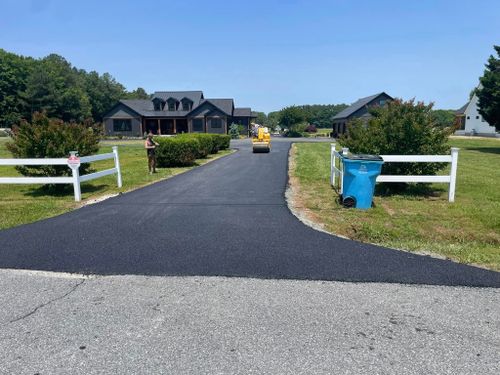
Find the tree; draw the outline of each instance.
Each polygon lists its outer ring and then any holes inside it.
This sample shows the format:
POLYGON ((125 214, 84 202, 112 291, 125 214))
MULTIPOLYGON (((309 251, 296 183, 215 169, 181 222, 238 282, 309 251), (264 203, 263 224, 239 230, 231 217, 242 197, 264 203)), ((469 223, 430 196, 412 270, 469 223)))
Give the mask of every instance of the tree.
POLYGON ((0 49, 0 127, 5 127, 9 128, 18 123, 27 114, 26 106, 22 94, 26 89, 27 80, 33 65, 34 60, 13 54, 0 49))
POLYGON ((98 122, 102 121, 102 116, 114 105, 121 99, 126 98, 127 94, 124 86, 119 83, 108 73, 101 75, 94 71, 87 73, 83 70, 81 73, 84 83, 85 91, 88 95, 92 113, 92 117, 94 121, 98 122))
POLYGON ((496 128, 496 130, 500 130, 500 46, 494 46, 498 57, 496 58, 491 54, 489 58, 483 75, 480 79, 481 87, 477 90, 478 102, 478 111, 488 123, 496 128))
POLYGON ((38 59, 20 56, 0 49, 0 127, 10 127, 20 124, 22 119, 31 120, 33 113, 45 111, 50 118, 57 118, 67 122, 72 121, 80 122, 91 117, 94 122, 102 121, 102 117, 119 99, 149 99, 147 92, 142 88, 129 92, 108 73, 100 75, 96 72, 88 72, 82 69, 77 69, 61 56, 54 54, 38 59))
POLYGON ((304 122, 306 119, 306 115, 303 109, 299 107, 295 106, 290 106, 281 110, 279 114, 279 123, 282 127, 286 128, 290 128, 294 126, 304 122))
MULTIPOLYGON (((99 127, 84 123, 80 124, 74 123, 64 123, 60 120, 50 119, 46 113, 39 113, 37 112, 33 114, 31 122, 23 121, 20 126, 13 127, 12 141, 7 144, 7 148, 15 158, 60 158, 69 156, 70 151, 77 150, 81 156, 91 155, 98 151, 100 138, 99 133, 99 127)), ((67 166, 61 165, 45 165, 41 166, 22 166, 16 167, 20 173, 26 176, 66 176, 71 175, 71 171, 67 166)), ((82 164, 80 173, 85 174, 90 168, 89 164, 82 164)))
MULTIPOLYGON (((434 154, 449 154, 448 137, 454 129, 440 127, 436 121, 432 112, 432 104, 416 103, 412 100, 407 102, 397 99, 382 107, 372 108, 370 112, 373 117, 366 122, 360 119, 349 122, 349 132, 341 137, 340 142, 344 147, 348 147, 352 153, 411 155, 434 154)), ((396 175, 424 175, 433 174, 447 166, 445 163, 388 163, 383 166, 383 174, 396 175)))
POLYGON ((453 126, 456 119, 455 112, 454 110, 433 110, 432 113, 437 125, 443 128, 445 127, 449 127, 453 126))
POLYGON ((135 90, 130 92, 126 94, 127 99, 141 99, 145 100, 150 99, 150 95, 141 87, 139 87, 135 90))
POLYGON ((229 130, 229 134, 231 137, 231 139, 239 139, 240 134, 239 125, 234 123, 232 123, 229 130))
POLYGON ((272 129, 274 130, 279 124, 279 117, 280 113, 279 111, 275 111, 273 112, 269 112, 267 116, 267 126, 272 129))
POLYGON ((257 116, 255 120, 256 123, 261 125, 268 126, 268 119, 265 113, 263 112, 255 112, 256 117, 257 116))
POLYGON ((299 107, 304 110, 306 117, 307 122, 321 128, 329 128, 332 126, 333 118, 339 112, 348 107, 346 104, 328 105, 316 105, 303 105, 299 107))

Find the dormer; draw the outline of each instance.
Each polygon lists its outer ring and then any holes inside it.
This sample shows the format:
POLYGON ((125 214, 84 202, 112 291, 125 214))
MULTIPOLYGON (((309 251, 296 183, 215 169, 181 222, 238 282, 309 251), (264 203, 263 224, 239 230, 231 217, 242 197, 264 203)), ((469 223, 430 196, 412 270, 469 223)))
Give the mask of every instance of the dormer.
POLYGON ((152 100, 154 108, 155 111, 159 111, 163 110, 165 103, 165 101, 160 98, 156 97, 152 100))
POLYGON ((190 99, 186 97, 182 99, 181 98, 182 110, 183 111, 189 111, 192 109, 193 105, 193 101, 190 99))
POLYGON ((167 110, 170 111, 176 111, 178 110, 178 106, 179 102, 177 99, 171 97, 169 98, 168 98, 166 102, 167 102, 167 110))

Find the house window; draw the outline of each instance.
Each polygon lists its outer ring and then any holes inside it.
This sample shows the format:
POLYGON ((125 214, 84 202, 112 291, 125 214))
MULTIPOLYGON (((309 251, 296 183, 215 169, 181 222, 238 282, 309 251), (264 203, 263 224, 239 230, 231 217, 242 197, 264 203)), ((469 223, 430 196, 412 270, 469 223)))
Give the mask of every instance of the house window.
POLYGON ((176 110, 175 106, 176 108, 175 104, 177 104, 173 101, 169 101, 168 104, 168 110, 170 111, 174 111, 176 110))
POLYGON ((479 116, 476 116, 476 119, 479 119, 479 116))
POLYGON ((383 99, 379 101, 379 105, 381 106, 384 106, 386 102, 387 101, 383 99))
POLYGON ((131 119, 114 119, 113 122, 113 131, 116 132, 128 132, 132 131, 132 128, 131 119))
POLYGON ((222 128, 222 119, 218 118, 212 118, 211 121, 211 127, 214 128, 222 128))
POLYGON ((182 104, 183 111, 189 111, 190 109, 190 103, 188 101, 184 101, 182 104))
POLYGON ((470 118, 470 116, 467 116, 468 121, 470 118))
POLYGON ((193 127, 193 131, 196 132, 202 132, 204 131, 203 126, 203 120, 201 119, 193 119, 192 123, 193 127))

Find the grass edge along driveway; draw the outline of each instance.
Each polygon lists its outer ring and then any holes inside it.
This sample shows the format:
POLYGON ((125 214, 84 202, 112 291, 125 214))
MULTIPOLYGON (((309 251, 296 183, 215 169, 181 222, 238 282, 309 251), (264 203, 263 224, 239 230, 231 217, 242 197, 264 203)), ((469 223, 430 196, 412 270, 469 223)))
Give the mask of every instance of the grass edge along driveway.
MULTIPOLYGON (((107 176, 94 180, 82 183, 82 202, 74 202, 73 185, 66 185, 65 191, 61 193, 49 193, 40 185, 18 185, 0 184, 0 230, 15 226, 34 222, 43 219, 56 216, 81 207, 93 201, 117 194, 133 190, 180 174, 234 152, 234 150, 224 150, 214 155, 210 155, 205 159, 196 160, 195 166, 172 168, 157 168, 157 174, 148 175, 147 159, 143 140, 131 140, 129 141, 102 141, 99 153, 111 152, 111 147, 117 144, 120 160, 123 183, 123 188, 118 188, 116 184, 116 175, 107 176)), ((92 163, 92 169, 101 170, 114 167, 112 159, 92 163)), ((11 177, 20 176, 14 167, 0 166, 0 176, 11 177)), ((0 137, 0 158, 12 158, 11 154, 7 151, 5 145, 9 139, 0 137)))
POLYGON ((363 242, 367 242, 398 249, 434 255, 451 259, 463 263, 477 265, 499 271, 500 267, 500 190, 497 185, 500 180, 500 139, 484 139, 450 138, 450 145, 460 149, 455 203, 448 203, 447 198, 448 184, 432 184, 429 190, 415 185, 407 193, 384 196, 378 187, 374 200, 376 208, 365 211, 345 209, 338 203, 338 195, 329 184, 330 143, 297 143, 292 145, 289 172, 293 195, 292 205, 304 216, 329 232, 363 242))

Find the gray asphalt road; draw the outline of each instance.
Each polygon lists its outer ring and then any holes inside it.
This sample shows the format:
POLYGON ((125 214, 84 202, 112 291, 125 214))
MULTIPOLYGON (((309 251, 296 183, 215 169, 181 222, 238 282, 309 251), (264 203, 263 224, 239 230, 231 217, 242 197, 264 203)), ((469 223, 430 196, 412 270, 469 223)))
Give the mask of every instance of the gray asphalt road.
POLYGON ((408 283, 437 285, 500 286, 500 273, 441 260, 347 240, 316 231, 304 225, 293 216, 286 205, 284 194, 287 182, 287 164, 290 141, 274 139, 271 154, 252 154, 249 140, 233 143, 240 151, 222 159, 173 178, 54 218, 6 230, 0 231, 0 268, 26 269, 108 275, 121 274, 188 276, 228 276, 276 279, 294 279, 408 283))
POLYGON ((288 280, 266 280, 249 278, 110 276, 87 279, 50 277, 2 270, 0 276, 0 374, 9 374, 274 374, 483 374, 500 374, 500 318, 499 313, 500 293, 498 289, 288 280))

